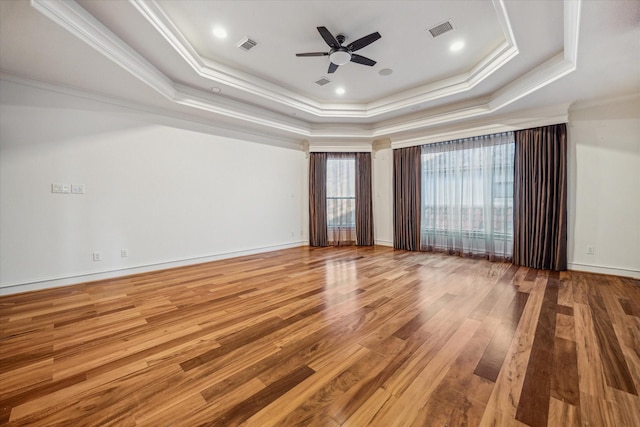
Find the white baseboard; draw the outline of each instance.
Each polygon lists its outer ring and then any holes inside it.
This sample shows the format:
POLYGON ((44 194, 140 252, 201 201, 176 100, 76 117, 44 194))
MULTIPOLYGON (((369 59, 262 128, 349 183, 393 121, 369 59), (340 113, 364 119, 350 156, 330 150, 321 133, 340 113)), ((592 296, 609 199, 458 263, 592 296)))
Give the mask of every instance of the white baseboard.
MULTIPOLYGON (((225 259, 302 246, 308 246, 308 241, 298 241, 285 244, 268 246, 243 250, 220 253, 212 255, 155 263, 120 269, 61 277, 44 279, 0 286, 0 296, 56 287, 65 286, 94 281, 119 277, 148 272, 163 269, 173 268, 203 263, 225 259)), ((568 269, 570 270, 629 277, 640 279, 640 271, 632 269, 600 266, 576 263, 568 263, 568 269)), ((393 242, 385 240, 375 240, 375 245, 393 247, 393 242)))
POLYGON ((155 263, 105 271, 90 273, 65 276, 65 277, 50 278, 14 284, 0 285, 0 296, 57 287, 65 286, 94 281, 114 278, 153 271, 157 270, 173 268, 209 262, 219 260, 291 248, 303 246, 307 244, 303 240, 286 244, 267 246, 243 250, 220 253, 212 255, 155 263))
POLYGON ((610 267, 601 266, 585 264, 577 263, 568 263, 568 269, 570 270, 586 272, 603 274, 635 278, 636 279, 640 279, 640 271, 638 270, 624 268, 610 267))

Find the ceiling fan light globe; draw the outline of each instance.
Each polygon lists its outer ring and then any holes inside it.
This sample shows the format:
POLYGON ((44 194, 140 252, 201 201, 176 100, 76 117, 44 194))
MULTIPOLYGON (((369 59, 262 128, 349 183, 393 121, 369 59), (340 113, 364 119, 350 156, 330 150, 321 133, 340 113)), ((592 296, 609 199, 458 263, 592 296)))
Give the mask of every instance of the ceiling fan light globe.
POLYGON ((343 65, 351 61, 351 55, 349 52, 345 51, 336 51, 330 54, 330 60, 333 64, 340 65, 338 66, 343 65))

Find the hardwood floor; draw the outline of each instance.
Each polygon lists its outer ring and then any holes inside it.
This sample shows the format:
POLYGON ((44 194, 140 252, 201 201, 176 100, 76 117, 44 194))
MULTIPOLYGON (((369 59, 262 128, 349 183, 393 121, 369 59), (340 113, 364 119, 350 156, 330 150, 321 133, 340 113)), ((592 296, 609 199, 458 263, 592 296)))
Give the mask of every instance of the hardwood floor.
POLYGON ((308 248, 304 247, 93 283, 0 297, 0 424, 90 426, 102 425, 195 426, 200 425, 311 426, 640 426, 640 284, 637 280, 572 272, 554 273, 477 260, 393 250, 389 248, 308 248))

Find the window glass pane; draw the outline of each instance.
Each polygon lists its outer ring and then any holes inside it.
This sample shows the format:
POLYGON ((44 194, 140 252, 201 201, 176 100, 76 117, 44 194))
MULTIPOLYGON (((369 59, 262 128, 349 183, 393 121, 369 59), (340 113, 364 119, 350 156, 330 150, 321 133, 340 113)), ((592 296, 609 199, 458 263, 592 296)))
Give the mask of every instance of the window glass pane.
POLYGON ((332 199, 327 199, 327 223, 328 227, 355 227, 355 198, 350 199, 342 198, 336 198, 332 199))
POLYGON ((342 227, 355 228, 355 158, 331 158, 327 160, 327 224, 329 228, 342 227))
POLYGON ((355 158, 351 159, 345 159, 341 158, 333 159, 327 159, 327 197, 355 197, 355 158))
POLYGON ((511 257, 513 236, 513 187, 515 146, 512 133, 506 133, 422 146, 422 197, 421 244, 423 250, 441 250, 452 253, 467 254, 485 254, 507 258, 511 257))

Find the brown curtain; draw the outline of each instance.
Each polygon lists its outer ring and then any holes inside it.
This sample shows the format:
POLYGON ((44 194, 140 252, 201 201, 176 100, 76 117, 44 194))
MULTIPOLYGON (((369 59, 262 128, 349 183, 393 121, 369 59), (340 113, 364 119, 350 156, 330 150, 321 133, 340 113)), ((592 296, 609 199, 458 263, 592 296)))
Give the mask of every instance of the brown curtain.
POLYGON ((309 240, 310 246, 327 246, 327 225, 326 202, 326 167, 327 153, 310 153, 309 182, 309 240))
POLYGON ((400 249, 417 251, 420 247, 420 216, 421 176, 421 146, 417 146, 394 150, 394 247, 400 249))
POLYGON ((370 246, 374 245, 373 219, 372 194, 371 153, 356 153, 356 206, 356 244, 359 246, 370 246))
POLYGON ((566 124, 560 124, 515 132, 514 216, 514 237, 513 264, 540 269, 567 270, 567 213, 566 207, 567 191, 567 147, 566 124))

